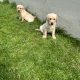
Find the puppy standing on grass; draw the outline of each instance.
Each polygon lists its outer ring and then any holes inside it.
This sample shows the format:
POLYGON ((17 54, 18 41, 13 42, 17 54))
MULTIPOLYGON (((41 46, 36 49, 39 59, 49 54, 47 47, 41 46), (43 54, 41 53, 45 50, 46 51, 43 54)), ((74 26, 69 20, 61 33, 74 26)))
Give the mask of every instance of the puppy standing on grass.
POLYGON ((46 23, 45 23, 39 27, 41 28, 39 29, 35 29, 42 32, 43 34, 43 38, 47 38, 47 33, 52 33, 52 38, 55 39, 56 39, 55 32, 55 31, 57 20, 58 16, 57 18, 57 14, 51 13, 47 15, 46 18, 46 23))
POLYGON ((33 22, 35 18, 35 17, 31 15, 31 14, 26 11, 23 5, 17 5, 17 10, 19 13, 23 23, 24 19, 25 20, 29 22, 33 22))

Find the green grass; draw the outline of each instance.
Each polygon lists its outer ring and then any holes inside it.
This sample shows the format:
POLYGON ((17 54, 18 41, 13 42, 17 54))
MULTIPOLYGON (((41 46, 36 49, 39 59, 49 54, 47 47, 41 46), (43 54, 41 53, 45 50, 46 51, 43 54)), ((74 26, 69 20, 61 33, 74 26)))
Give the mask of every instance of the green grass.
POLYGON ((47 39, 43 39, 41 33, 34 30, 39 27, 42 23, 37 19, 32 23, 24 22, 23 23, 16 18, 17 17, 17 13, 15 8, 11 8, 11 5, 9 4, 0 4, 0 80, 80 80, 80 41, 78 41, 64 34, 63 32, 57 31, 56 35, 57 39, 55 40, 52 39, 50 35, 49 34, 47 39))

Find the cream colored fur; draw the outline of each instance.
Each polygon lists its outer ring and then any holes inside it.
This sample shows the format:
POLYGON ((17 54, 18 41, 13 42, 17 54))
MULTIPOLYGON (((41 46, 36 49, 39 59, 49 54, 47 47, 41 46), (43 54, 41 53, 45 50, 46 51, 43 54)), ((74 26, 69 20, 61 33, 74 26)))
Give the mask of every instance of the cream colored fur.
POLYGON ((56 39, 55 32, 57 20, 58 16, 57 18, 57 14, 51 13, 47 15, 46 18, 46 23, 45 23, 39 27, 41 28, 39 29, 35 29, 41 31, 43 34, 43 38, 47 38, 47 33, 52 33, 52 38, 55 39, 56 39))
POLYGON ((18 11, 20 16, 22 20, 22 22, 25 20, 29 22, 33 22, 35 18, 35 17, 25 10, 24 6, 22 5, 17 5, 17 11, 18 11))

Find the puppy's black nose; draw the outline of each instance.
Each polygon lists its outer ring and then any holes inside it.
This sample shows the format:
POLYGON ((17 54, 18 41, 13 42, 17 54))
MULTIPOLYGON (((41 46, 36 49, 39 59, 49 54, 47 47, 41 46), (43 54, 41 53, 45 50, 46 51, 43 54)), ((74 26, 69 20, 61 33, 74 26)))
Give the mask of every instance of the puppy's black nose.
POLYGON ((53 25, 53 23, 50 24, 53 25))

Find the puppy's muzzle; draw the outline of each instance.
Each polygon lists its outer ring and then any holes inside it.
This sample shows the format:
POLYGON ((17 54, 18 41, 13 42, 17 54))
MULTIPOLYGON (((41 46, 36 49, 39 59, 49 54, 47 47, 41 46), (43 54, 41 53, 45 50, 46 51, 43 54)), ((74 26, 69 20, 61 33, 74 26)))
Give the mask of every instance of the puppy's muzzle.
POLYGON ((20 12, 20 10, 17 10, 17 12, 20 12))
POLYGON ((54 23, 51 23, 52 26, 54 23))

